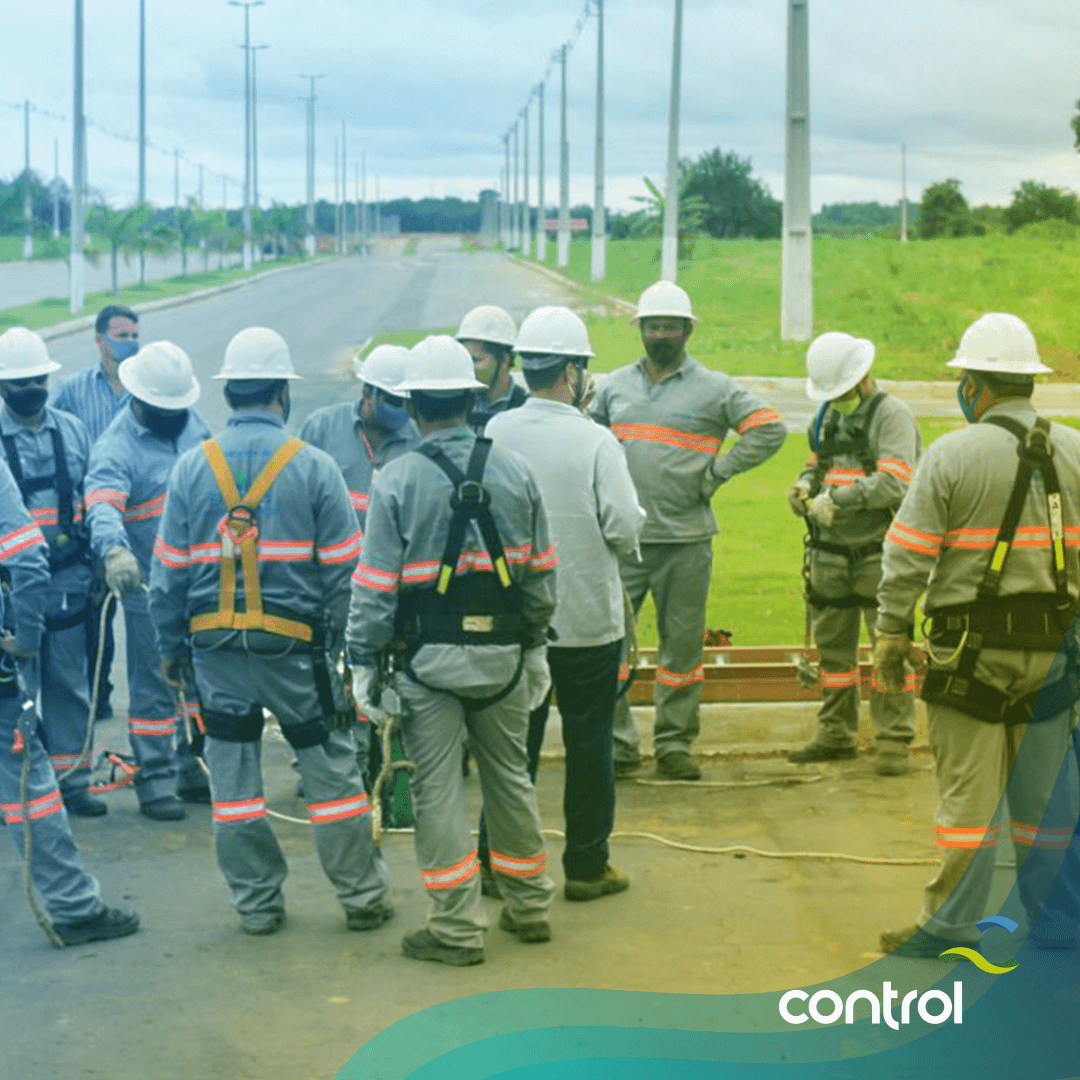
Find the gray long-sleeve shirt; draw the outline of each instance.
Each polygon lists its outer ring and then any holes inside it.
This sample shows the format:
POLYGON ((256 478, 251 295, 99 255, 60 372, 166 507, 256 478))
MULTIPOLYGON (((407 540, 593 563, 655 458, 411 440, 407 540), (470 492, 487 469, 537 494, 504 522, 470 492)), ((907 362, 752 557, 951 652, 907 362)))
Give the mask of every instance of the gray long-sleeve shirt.
POLYGON ((638 540, 645 520, 621 449, 613 435, 570 405, 533 396, 517 409, 501 413, 489 420, 485 434, 497 445, 515 451, 525 459, 538 484, 558 554, 559 568, 556 577, 556 609, 552 621, 558 647, 593 647, 616 641, 624 635, 623 595, 617 558, 632 559, 638 554, 638 540))

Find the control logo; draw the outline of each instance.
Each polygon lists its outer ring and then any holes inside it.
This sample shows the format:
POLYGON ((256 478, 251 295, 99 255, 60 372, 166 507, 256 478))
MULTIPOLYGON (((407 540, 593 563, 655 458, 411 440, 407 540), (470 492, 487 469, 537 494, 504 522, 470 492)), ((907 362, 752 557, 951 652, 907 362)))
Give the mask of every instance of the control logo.
MULTIPOLYGON (((1018 965, 1014 958, 1008 959, 1002 967, 989 961, 977 950, 961 946, 949 949, 939 954, 944 963, 950 963, 948 957, 965 958, 972 962, 982 971, 993 974, 1003 974, 1014 970, 1018 965)), ((990 916, 979 921, 976 925, 977 929, 984 932, 993 926, 999 926, 1011 933, 1018 929, 1018 924, 1009 918, 1002 916, 990 916)))

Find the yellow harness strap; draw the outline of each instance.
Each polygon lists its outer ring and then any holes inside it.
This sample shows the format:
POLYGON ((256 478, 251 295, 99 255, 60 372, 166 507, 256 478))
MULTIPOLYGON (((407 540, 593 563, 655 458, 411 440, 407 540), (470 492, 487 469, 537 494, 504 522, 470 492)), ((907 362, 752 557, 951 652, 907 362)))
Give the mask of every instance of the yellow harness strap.
POLYGON ((202 446, 228 511, 219 527, 221 539, 219 603, 218 610, 194 616, 189 624, 192 632, 214 629, 259 629, 308 642, 313 639, 312 627, 298 621, 268 614, 263 611, 258 570, 257 529, 254 512, 259 503, 290 461, 306 445, 298 438, 291 438, 282 444, 257 476, 245 496, 241 498, 230 468, 216 439, 204 441, 202 446), (244 580, 245 612, 236 612, 236 551, 238 547, 244 580))

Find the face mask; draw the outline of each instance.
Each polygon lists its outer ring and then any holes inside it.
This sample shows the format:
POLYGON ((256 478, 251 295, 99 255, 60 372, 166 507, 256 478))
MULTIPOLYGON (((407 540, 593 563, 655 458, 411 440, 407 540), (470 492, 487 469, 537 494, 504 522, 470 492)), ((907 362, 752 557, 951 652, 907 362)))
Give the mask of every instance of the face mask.
POLYGON ((977 423, 977 418, 973 405, 982 392, 983 386, 981 380, 970 372, 965 372, 958 385, 957 392, 958 403, 965 418, 969 423, 977 423), (969 378, 977 384, 977 391, 970 405, 965 399, 963 391, 969 378))
POLYGON ((39 386, 31 386, 16 390, 7 389, 3 395, 5 401, 9 409, 14 413, 23 417, 33 417, 42 409, 48 399, 48 388, 39 386))
POLYGON ((112 351, 116 363, 119 363, 135 355, 139 350, 139 342, 136 340, 126 340, 128 339, 116 340, 111 338, 103 334, 104 339, 109 345, 112 351))
POLYGON ((572 400, 571 404, 576 408, 580 408, 586 394, 588 386, 588 376, 585 366, 581 365, 574 365, 577 375, 577 380, 574 387, 572 400))
POLYGON ((682 340, 662 339, 657 339, 644 342, 646 355, 657 367, 664 368, 671 367, 681 358, 684 344, 682 340))
POLYGON ((288 383, 286 383, 280 401, 283 417, 283 422, 287 424, 291 411, 291 395, 289 389, 288 383))
POLYGON ((380 398, 375 402, 374 418, 377 425, 384 430, 390 432, 397 432, 409 421, 409 413, 405 407, 392 405, 380 398))
POLYGON ((176 413, 166 412, 144 404, 143 409, 143 424, 154 434, 165 439, 175 439, 182 433, 186 426, 189 414, 186 409, 176 413))
POLYGON ((849 400, 833 401, 829 404, 837 412, 845 416, 850 416, 857 410, 862 403, 861 396, 857 395, 849 400))

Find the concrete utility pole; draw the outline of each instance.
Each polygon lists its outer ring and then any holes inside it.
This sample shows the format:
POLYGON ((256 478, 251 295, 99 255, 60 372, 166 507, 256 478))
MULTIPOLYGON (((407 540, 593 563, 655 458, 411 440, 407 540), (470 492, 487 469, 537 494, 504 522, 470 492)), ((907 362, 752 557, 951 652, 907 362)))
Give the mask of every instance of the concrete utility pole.
POLYGON ((340 253, 345 255, 347 248, 346 234, 348 205, 347 190, 347 170, 346 137, 345 123, 342 121, 341 150, 341 195, 342 201, 340 239, 340 253))
POLYGON ((361 219, 362 208, 360 184, 360 168, 359 163, 354 163, 354 200, 356 204, 355 226, 353 234, 358 253, 362 254, 364 250, 360 247, 362 226, 361 219))
MULTIPOLYGON (((142 206, 146 201, 146 33, 145 0, 140 0, 139 7, 139 93, 138 116, 139 131, 138 142, 138 203, 142 206)), ((139 253, 139 284, 145 283, 145 248, 140 242, 139 253)))
POLYGON ((603 280, 606 273, 606 227, 604 202, 604 45, 603 0, 595 0, 597 15, 597 77, 596 100, 596 131, 594 177, 594 202, 592 227, 591 278, 594 282, 603 280))
POLYGON ((251 147, 253 183, 253 205, 257 210, 260 205, 258 174, 257 106, 257 51, 268 49, 268 45, 251 46, 251 80, 252 114, 251 147))
POLYGON ((380 180, 377 174, 375 180, 376 197, 375 210, 375 229, 376 235, 381 237, 382 230, 381 223, 381 207, 380 180))
POLYGON ((340 255, 340 206, 339 187, 340 181, 338 140, 335 135, 334 142, 334 252, 340 255))
POLYGON ((681 67, 681 49, 683 0, 675 0, 673 43, 672 77, 669 110, 669 121, 661 267, 661 278, 674 283, 677 278, 679 197, 678 192, 678 167, 681 67))
POLYGON ((24 234, 22 255, 23 259, 32 259, 33 254, 31 182, 29 139, 30 126, 29 122, 30 102, 26 99, 24 105, 24 146, 25 152, 24 175, 24 203, 23 207, 24 225, 24 234))
POLYGON ((361 194, 360 209, 361 253, 367 255, 368 233, 368 219, 366 196, 366 151, 361 154, 361 194))
POLYGON ((569 260, 570 236, 569 201, 569 152, 567 134, 567 79, 566 75, 567 45, 560 47, 561 81, 560 124, 560 196, 556 256, 556 265, 560 268, 567 267, 569 260))
POLYGON ((178 219, 179 208, 180 204, 179 177, 179 149, 174 149, 174 220, 178 219))
POLYGON ((301 75, 300 77, 310 79, 310 95, 307 101, 307 158, 306 181, 307 210, 306 221, 305 250, 309 257, 313 257, 316 252, 314 194, 315 181, 314 177, 315 103, 315 80, 326 76, 321 75, 301 75))
POLYGON ((527 101, 522 113, 523 121, 523 222, 521 252, 525 258, 531 257, 532 249, 532 216, 529 198, 529 101, 527 101))
POLYGON ((54 239, 59 238, 60 230, 59 191, 60 179, 59 175, 58 138, 54 138, 54 170, 53 193, 53 229, 52 234, 54 239))
POLYGON ((542 263, 546 261, 547 247, 546 214, 544 184, 545 163, 544 158, 545 141, 544 96, 545 87, 543 82, 537 85, 538 101, 538 210, 537 233, 537 260, 542 263))
POLYGON ((251 6, 263 6, 265 0, 228 0, 230 6, 239 6, 244 8, 245 93, 245 167, 244 198, 242 218, 243 232, 243 269, 250 270, 253 264, 252 206, 252 101, 251 54, 249 16, 251 6))
POLYGON ((204 209, 204 167, 202 163, 199 163, 198 198, 198 202, 200 209, 204 209))
POLYGON ((504 181, 504 204, 505 208, 503 226, 503 246, 507 251, 511 248, 512 231, 511 216, 510 167, 510 153, 509 148, 510 130, 503 137, 505 158, 504 181))
POLYGON ((514 151, 513 186, 512 230, 511 247, 518 250, 521 245, 521 205, 519 191, 519 121, 515 121, 513 128, 514 151))
POLYGON ((74 314, 81 312, 85 301, 84 252, 83 229, 84 222, 83 189, 85 142, 83 90, 83 0, 74 0, 73 147, 69 279, 69 311, 74 314))
POLYGON ((906 144, 902 144, 901 151, 901 199, 900 203, 901 217, 901 231, 900 238, 902 243, 907 243, 908 239, 908 206, 906 184, 906 144))
POLYGON ((786 165, 783 213, 781 322, 781 340, 807 341, 813 334, 812 252, 812 229, 810 183, 808 0, 788 0, 786 165))

